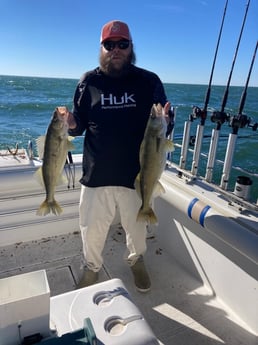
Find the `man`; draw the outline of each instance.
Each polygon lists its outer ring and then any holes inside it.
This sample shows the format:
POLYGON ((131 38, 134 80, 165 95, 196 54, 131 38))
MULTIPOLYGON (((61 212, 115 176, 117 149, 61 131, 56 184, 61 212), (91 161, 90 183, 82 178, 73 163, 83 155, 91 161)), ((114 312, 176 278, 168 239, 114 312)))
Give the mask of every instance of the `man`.
POLYGON ((80 201, 80 226, 83 244, 83 249, 87 267, 78 287, 83 287, 96 283, 98 279, 98 273, 103 263, 102 252, 109 229, 117 210, 120 214, 121 222, 126 234, 126 242, 129 253, 127 261, 132 271, 136 287, 140 291, 148 291, 151 285, 149 276, 144 265, 143 256, 146 250, 146 224, 142 222, 136 222, 136 218, 141 202, 134 188, 134 182, 139 169, 139 150, 140 146, 153 103, 161 103, 164 107, 165 113, 169 113, 170 105, 167 101, 163 86, 158 76, 151 72, 135 67, 135 56, 131 34, 126 23, 115 20, 104 25, 101 32, 100 63, 99 67, 83 75, 75 91, 73 112, 69 114, 70 135, 80 135, 86 130, 84 143, 83 164, 83 175, 80 181, 82 185, 80 201))

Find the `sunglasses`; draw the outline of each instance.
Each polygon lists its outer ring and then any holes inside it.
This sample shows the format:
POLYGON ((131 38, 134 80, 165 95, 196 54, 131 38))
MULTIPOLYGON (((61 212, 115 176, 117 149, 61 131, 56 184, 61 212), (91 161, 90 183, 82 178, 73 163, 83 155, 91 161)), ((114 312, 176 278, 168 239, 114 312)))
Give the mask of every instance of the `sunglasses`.
POLYGON ((106 41, 102 43, 102 44, 107 51, 111 51, 116 47, 117 47, 122 50, 128 49, 130 42, 129 40, 120 40, 118 41, 106 41))

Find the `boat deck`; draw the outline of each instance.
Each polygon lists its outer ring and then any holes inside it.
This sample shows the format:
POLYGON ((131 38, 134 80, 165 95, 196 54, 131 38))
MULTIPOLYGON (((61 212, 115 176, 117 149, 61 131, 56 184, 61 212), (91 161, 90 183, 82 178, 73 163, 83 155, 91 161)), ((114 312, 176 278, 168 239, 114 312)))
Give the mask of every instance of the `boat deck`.
MULTIPOLYGON (((108 237, 104 254, 104 264, 100 276, 100 282, 113 278, 119 278, 123 281, 133 300, 142 313, 162 345, 201 345, 205 344, 214 345, 222 344, 233 345, 257 345, 257 337, 248 331, 240 321, 227 311, 225 307, 202 282, 193 277, 185 271, 177 261, 162 248, 155 235, 150 235, 147 241, 148 249, 145 260, 152 282, 152 290, 146 294, 140 293, 135 289, 131 272, 123 259, 125 248, 125 239, 123 229, 119 226, 113 226, 108 237)), ((69 234, 27 242, 18 243, 0 248, 0 278, 41 269, 46 269, 50 288, 52 296, 73 290, 81 274, 82 246, 79 230, 69 234)))

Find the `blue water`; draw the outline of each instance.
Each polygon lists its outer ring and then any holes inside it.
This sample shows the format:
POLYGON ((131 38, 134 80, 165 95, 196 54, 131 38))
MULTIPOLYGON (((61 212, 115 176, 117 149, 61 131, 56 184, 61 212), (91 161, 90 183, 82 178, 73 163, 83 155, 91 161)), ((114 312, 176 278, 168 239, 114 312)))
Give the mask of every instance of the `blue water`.
MULTIPOLYGON (((12 148, 18 143, 19 147, 27 147, 28 140, 32 140, 34 148, 36 138, 45 133, 53 111, 56 106, 64 105, 71 109, 74 91, 78 81, 71 79, 41 78, 33 77, 0 76, 0 149, 4 150, 8 147, 12 148)), ((173 84, 164 84, 168 99, 176 109, 176 121, 174 133, 176 143, 181 144, 184 125, 192 111, 192 106, 196 105, 203 108, 207 89, 207 85, 173 84)), ((251 127, 239 128, 233 165, 239 167, 247 169, 252 175, 248 175, 253 181, 251 197, 254 202, 258 197, 258 177, 258 165, 257 161, 258 147, 258 131, 253 131, 251 127)), ((258 122, 258 87, 249 87, 247 93, 244 112, 251 119, 251 124, 258 122)), ((231 115, 237 114, 243 87, 230 87, 228 99, 225 111, 231 115)), ((227 121, 222 125, 216 159, 224 160, 228 136, 232 129, 227 121)), ((225 88, 224 86, 212 86, 208 110, 220 110, 225 88)), ((215 125, 210 118, 210 111, 205 124, 204 139, 202 151, 207 154, 209 149, 209 138, 215 125)), ((222 165, 217 163, 214 175, 215 182, 219 184, 222 165)), ((231 190, 234 186, 235 177, 244 173, 232 170, 231 176, 232 180, 229 186, 231 190)), ((204 158, 200 161, 199 173, 205 175, 206 159, 204 158)), ((195 135, 199 119, 195 119, 191 124, 191 135, 195 135)), ((180 156, 180 149, 177 147, 172 159, 178 164, 180 156)), ((75 139, 76 151, 81 152, 82 138, 75 139)), ((192 154, 189 153, 186 167, 190 170, 192 154)))

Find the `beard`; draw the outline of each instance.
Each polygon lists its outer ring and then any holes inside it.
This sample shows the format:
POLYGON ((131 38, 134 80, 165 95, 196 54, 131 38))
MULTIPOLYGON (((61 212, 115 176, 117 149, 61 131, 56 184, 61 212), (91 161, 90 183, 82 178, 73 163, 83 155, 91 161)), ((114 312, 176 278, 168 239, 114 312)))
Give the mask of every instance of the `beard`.
POLYGON ((133 49, 132 49, 130 54, 125 58, 123 62, 119 68, 115 67, 112 60, 112 56, 106 56, 100 53, 99 61, 101 70, 107 75, 111 77, 118 78, 123 76, 127 74, 129 70, 131 65, 134 64, 136 59, 135 56, 133 49))

